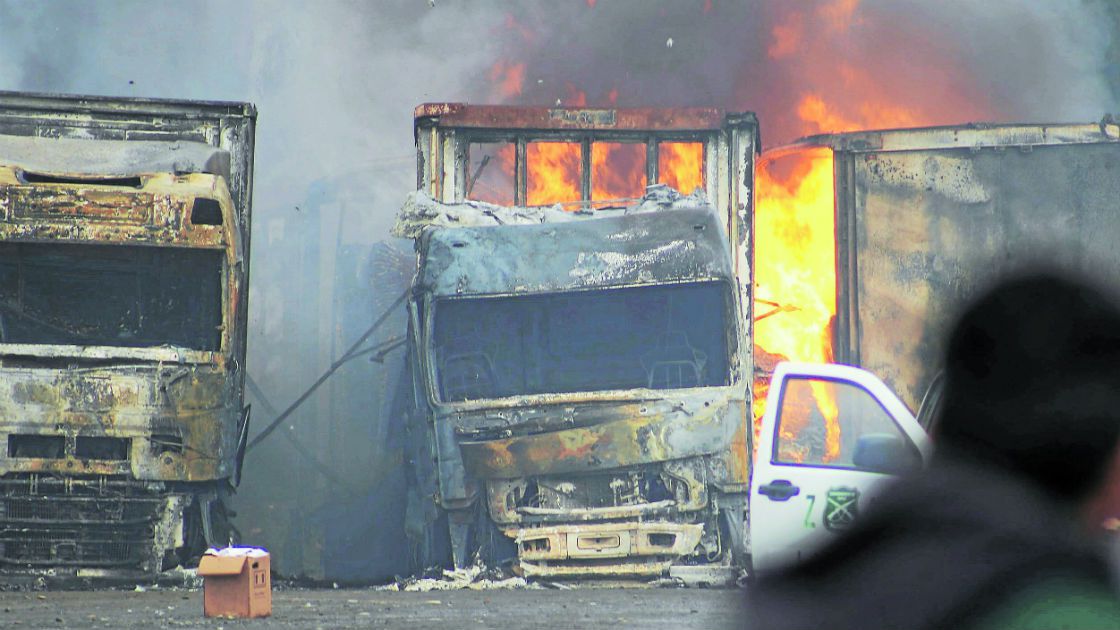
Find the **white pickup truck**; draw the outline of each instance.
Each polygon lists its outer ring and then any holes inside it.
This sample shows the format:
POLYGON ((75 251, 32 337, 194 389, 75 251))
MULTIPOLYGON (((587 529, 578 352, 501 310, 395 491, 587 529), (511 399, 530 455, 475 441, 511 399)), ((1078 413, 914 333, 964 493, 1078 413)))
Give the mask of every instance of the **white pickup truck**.
POLYGON ((853 366, 785 362, 775 368, 760 429, 750 487, 749 529, 754 571, 764 572, 796 562, 817 550, 846 529, 873 504, 884 485, 902 473, 922 467, 931 453, 931 441, 925 429, 893 392, 873 374, 853 366))

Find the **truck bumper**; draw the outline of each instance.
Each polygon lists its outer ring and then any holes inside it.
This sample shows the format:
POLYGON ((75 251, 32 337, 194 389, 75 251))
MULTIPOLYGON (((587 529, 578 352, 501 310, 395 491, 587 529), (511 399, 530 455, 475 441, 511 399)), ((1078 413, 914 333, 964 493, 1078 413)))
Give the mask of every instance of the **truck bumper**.
POLYGON ((571 524, 506 530, 505 534, 516 539, 520 567, 526 577, 649 576, 665 573, 673 561, 693 552, 703 535, 703 525, 667 522, 619 522, 596 524, 571 524))

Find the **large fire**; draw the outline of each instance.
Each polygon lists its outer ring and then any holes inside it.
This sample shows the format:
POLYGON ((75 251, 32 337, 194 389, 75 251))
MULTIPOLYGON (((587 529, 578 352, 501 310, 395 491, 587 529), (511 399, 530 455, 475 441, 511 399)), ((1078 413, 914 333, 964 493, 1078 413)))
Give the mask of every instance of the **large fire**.
MULTIPOLYGON (((763 129, 779 130, 769 137, 788 138, 815 134, 930 125, 991 118, 989 97, 950 49, 914 36, 914 30, 883 24, 884 11, 862 6, 860 0, 819 0, 809 3, 779 3, 756 13, 771 22, 765 60, 756 60, 744 77, 766 76, 775 71, 783 78, 763 86, 738 78, 734 104, 719 103, 730 109, 743 108, 761 112, 763 129), (912 50, 900 70, 889 50, 912 50)), ((757 164, 754 228, 755 363, 758 369, 753 411, 757 421, 762 415, 770 371, 778 360, 825 362, 833 360, 832 338, 836 306, 836 266, 832 153, 827 148, 768 154, 757 164)), ((615 160, 627 149, 592 148, 592 200, 632 197, 644 179, 644 155, 615 160), (614 178, 612 170, 626 177, 614 178)), ((700 143, 670 143, 658 146, 658 180, 686 193, 704 184, 704 146, 700 143)), ((579 147, 575 144, 564 159, 549 158, 542 167, 529 164, 530 172, 557 182, 560 191, 531 193, 529 204, 579 199, 579 147)), ((840 455, 840 435, 836 406, 821 389, 814 389, 814 418, 825 423, 825 459, 831 461, 840 455)), ((491 81, 505 98, 529 99, 533 82, 521 92, 526 71, 517 63, 508 62, 494 67, 491 81)), ((565 83, 564 105, 583 106, 590 100, 570 83, 565 83)), ((619 98, 618 86, 606 92, 601 81, 594 103, 616 105, 619 98)), ((720 12, 706 1, 704 14, 720 12)), ((538 79, 536 85, 550 86, 546 79, 538 79)), ((586 0, 594 10, 596 0, 586 0)))
POLYGON ((646 185, 645 157, 645 145, 632 143, 595 142, 591 146, 591 172, 592 200, 601 201, 635 198, 642 196, 646 185))
POLYGON ((761 317, 755 327, 755 343, 769 353, 798 361, 826 362, 832 359, 830 327, 836 302, 833 159, 830 148, 811 148, 759 161, 756 168, 755 239, 755 282, 756 318, 773 309, 781 309, 772 316, 761 317))
POLYGON ((581 197, 581 144, 572 142, 532 142, 527 145, 526 157, 527 165, 527 204, 531 206, 540 205, 549 205, 562 202, 578 201, 581 197))
MULTIPOLYGON (((526 146, 527 178, 526 204, 531 206, 569 204, 569 208, 577 208, 582 196, 581 182, 583 158, 581 142, 528 142, 526 146)), ((593 142, 591 146, 591 201, 598 205, 640 198, 646 186, 646 145, 641 143, 593 142)), ((513 204, 515 156, 514 146, 510 142, 473 145, 468 198, 504 205, 513 204)), ((703 186, 703 142, 666 142, 659 145, 658 170, 660 181, 686 193, 703 186)))
POLYGON ((659 145, 658 160, 658 171, 660 181, 683 193, 687 194, 703 186, 704 162, 703 164, 704 147, 703 143, 695 142, 664 142, 659 145))
MULTIPOLYGON (((755 240, 755 329, 756 361, 765 369, 777 360, 784 359, 821 363, 832 361, 832 322, 836 308, 834 199, 833 160, 830 148, 812 148, 761 159, 756 167, 755 240)), ((826 428, 825 462, 833 461, 840 453, 840 430, 837 420, 837 408, 822 389, 813 388, 826 428)), ((759 420, 764 409, 768 374, 762 373, 755 386, 754 417, 759 420)), ((810 420, 806 418, 783 419, 783 431, 797 432, 810 420)))
MULTIPOLYGON (((836 280, 834 169, 831 149, 820 147, 765 154, 756 169, 755 240, 755 357, 758 370, 754 390, 754 413, 757 433, 767 394, 769 373, 776 361, 832 362, 833 323, 836 311, 836 280)), ((809 11, 791 10, 772 29, 768 55, 772 61, 803 67, 807 87, 790 107, 803 135, 921 126, 947 122, 946 118, 982 118, 986 108, 980 99, 968 98, 957 90, 944 90, 939 97, 916 100, 904 93, 897 93, 878 75, 841 57, 822 63, 831 49, 821 48, 823 40, 845 36, 853 26, 863 24, 859 0, 831 0, 809 11), (815 88, 831 86, 828 96, 815 88), (839 91, 833 77, 840 79, 839 91)), ((782 433, 793 438, 815 417, 824 422, 824 463, 840 456, 841 434, 836 403, 822 385, 811 388, 815 405, 794 405, 796 418, 782 418, 782 433)), ((954 77, 933 57, 928 60, 930 81, 952 86, 954 77)))

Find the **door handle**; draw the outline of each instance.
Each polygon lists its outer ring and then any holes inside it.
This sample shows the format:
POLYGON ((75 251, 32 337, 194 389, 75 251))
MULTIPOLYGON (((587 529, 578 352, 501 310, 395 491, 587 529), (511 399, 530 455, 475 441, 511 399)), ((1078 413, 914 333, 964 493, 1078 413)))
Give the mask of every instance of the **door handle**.
POLYGON ((793 485, 789 480, 774 480, 771 483, 759 486, 758 492, 774 501, 784 502, 800 493, 800 487, 793 485))

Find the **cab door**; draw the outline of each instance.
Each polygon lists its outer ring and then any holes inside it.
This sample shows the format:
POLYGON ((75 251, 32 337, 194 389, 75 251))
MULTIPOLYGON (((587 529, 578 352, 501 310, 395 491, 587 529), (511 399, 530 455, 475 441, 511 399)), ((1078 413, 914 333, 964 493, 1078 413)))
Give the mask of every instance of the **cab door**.
POLYGON ((761 427, 756 459, 751 479, 749 521, 753 566, 756 572, 779 568, 803 559, 850 527, 870 506, 886 481, 923 466, 930 453, 929 438, 903 403, 875 376, 858 368, 832 364, 779 363, 772 378, 761 427))

